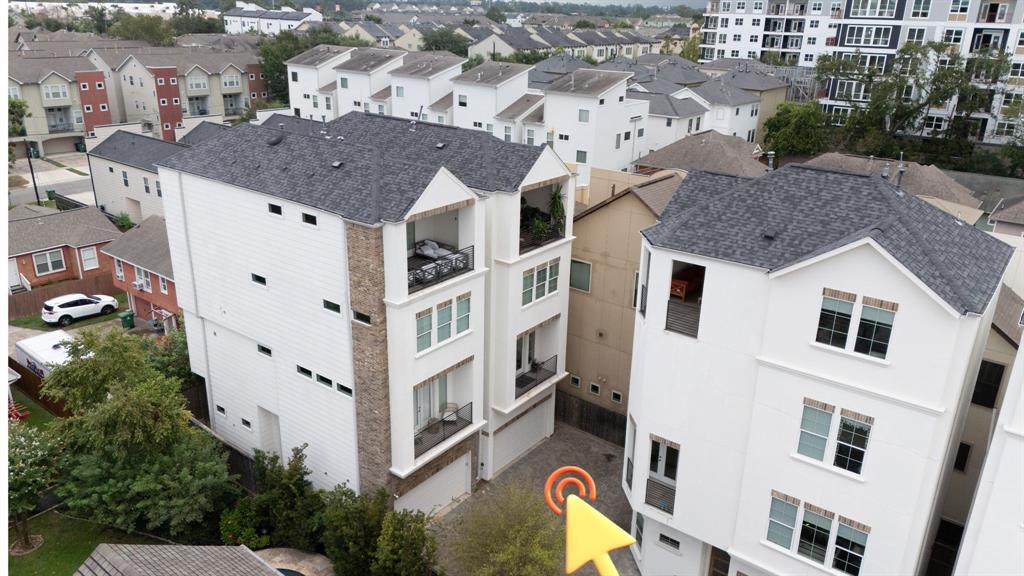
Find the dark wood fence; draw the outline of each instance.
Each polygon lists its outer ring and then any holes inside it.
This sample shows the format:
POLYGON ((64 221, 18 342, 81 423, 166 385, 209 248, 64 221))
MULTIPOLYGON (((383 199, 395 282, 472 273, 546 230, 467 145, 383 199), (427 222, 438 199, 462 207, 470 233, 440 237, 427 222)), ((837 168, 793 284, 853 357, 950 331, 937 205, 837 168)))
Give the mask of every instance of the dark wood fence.
POLYGON ((204 380, 200 376, 195 376, 193 382, 182 387, 182 394, 185 399, 187 409, 191 412, 193 417, 208 427, 210 424, 209 403, 208 402, 206 388, 204 380))
POLYGON ((63 403, 53 401, 42 397, 40 393, 42 385, 42 379, 28 368, 21 365, 13 358, 9 358, 9 367, 19 374, 21 378, 14 384, 27 395, 43 406, 49 411, 54 414, 63 417, 70 416, 70 412, 65 409, 63 403))
POLYGON ((556 397, 555 414, 557 419, 593 435, 621 446, 625 447, 626 416, 567 393, 557 393, 556 397))
POLYGON ((17 318, 40 313, 42 306, 45 301, 58 296, 74 293, 95 294, 106 294, 110 295, 121 291, 114 286, 112 275, 108 274, 101 274, 80 279, 70 280, 47 286, 41 286, 26 292, 8 295, 8 308, 9 318, 17 318))
POLYGON ((55 203, 58 210, 69 210, 87 206, 88 205, 60 194, 55 194, 54 197, 55 203))

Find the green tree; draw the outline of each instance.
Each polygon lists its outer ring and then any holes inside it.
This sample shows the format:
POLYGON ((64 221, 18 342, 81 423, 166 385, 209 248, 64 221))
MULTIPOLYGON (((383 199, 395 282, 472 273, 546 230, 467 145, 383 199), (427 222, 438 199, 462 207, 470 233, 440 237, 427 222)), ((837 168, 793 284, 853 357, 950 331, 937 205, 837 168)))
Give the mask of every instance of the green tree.
POLYGON ((588 54, 585 54, 579 58, 581 60, 592 66, 597 66, 598 64, 597 60, 592 56, 588 54))
POLYGON ((9 515, 15 521, 20 547, 26 550, 31 548, 30 530, 28 516, 36 507, 41 493, 54 481, 56 473, 56 450, 51 437, 46 430, 29 426, 13 420, 9 425, 8 452, 8 489, 9 515))
POLYGON ((467 18, 463 20, 463 25, 471 27, 476 26, 479 24, 479 20, 471 18, 467 18))
POLYGON ((485 14, 487 18, 497 23, 503 23, 507 20, 504 12, 500 8, 496 6, 492 6, 485 14))
POLYGON ((171 331, 159 340, 144 340, 147 344, 147 359, 150 365, 166 377, 178 379, 183 387, 190 385, 194 377, 192 372, 188 352, 186 331, 180 326, 181 322, 179 317, 179 329, 171 331))
POLYGON ((593 29, 597 27, 595 23, 594 23, 589 20, 583 19, 577 20, 573 26, 576 29, 593 29))
POLYGON ((426 515, 420 511, 403 510, 396 512, 388 512, 382 524, 377 544, 377 548, 370 572, 373 576, 390 576, 400 574, 406 576, 429 576, 436 561, 436 543, 433 535, 428 529, 426 515))
POLYGON ((699 59, 700 53, 700 37, 697 35, 691 35, 683 44, 680 54, 682 58, 695 62, 699 59))
POLYGON ((503 486, 497 488, 470 508, 460 526, 454 550, 456 559, 465 573, 474 576, 523 576, 558 573, 564 559, 564 526, 547 508, 542 497, 537 491, 517 486, 503 486))
POLYGON ((625 20, 617 21, 613 26, 613 28, 620 29, 633 29, 634 27, 630 22, 625 20))
POLYGON ((84 16, 89 23, 92 30, 98 34, 106 34, 110 28, 111 20, 105 7, 101 6, 89 6, 85 11, 84 16))
POLYGON ((815 102, 800 104, 787 102, 782 104, 765 123, 765 142, 768 148, 782 155, 815 155, 827 149, 829 142, 828 117, 815 102))
POLYGON ((277 101, 270 101, 259 99, 255 100, 251 100, 244 111, 233 123, 235 125, 248 122, 257 118, 257 111, 267 109, 278 109, 286 107, 284 103, 277 101))
POLYGON ((385 516, 391 510, 391 498, 385 490, 379 490, 371 494, 359 495, 346 486, 339 486, 325 495, 322 541, 326 555, 332 559, 336 573, 340 576, 361 576, 370 574, 385 516))
POLYGON ((380 16, 372 14, 365 14, 363 17, 364 21, 373 22, 378 24, 382 24, 384 22, 380 16))
POLYGON ((24 118, 32 116, 29 111, 28 104, 25 100, 13 98, 9 98, 8 113, 9 122, 8 127, 8 131, 9 137, 17 137, 25 134, 24 118))
POLYGON ((462 71, 465 72, 483 63, 484 59, 482 55, 476 54, 463 63, 462 67, 462 71))
POLYGON ((266 83, 270 99, 288 101, 288 90, 287 67, 284 62, 306 50, 321 44, 362 47, 369 46, 368 42, 353 37, 340 35, 326 28, 318 27, 298 35, 290 31, 285 31, 271 38, 263 39, 259 44, 261 67, 266 76, 266 83))
POLYGON ((444 28, 440 28, 423 33, 422 42, 423 43, 422 50, 445 50, 460 56, 467 56, 469 43, 468 39, 450 29, 444 28))
POLYGON ((124 14, 109 28, 110 35, 116 38, 128 40, 138 40, 146 42, 154 46, 173 46, 174 31, 168 21, 157 15, 140 15, 124 14))

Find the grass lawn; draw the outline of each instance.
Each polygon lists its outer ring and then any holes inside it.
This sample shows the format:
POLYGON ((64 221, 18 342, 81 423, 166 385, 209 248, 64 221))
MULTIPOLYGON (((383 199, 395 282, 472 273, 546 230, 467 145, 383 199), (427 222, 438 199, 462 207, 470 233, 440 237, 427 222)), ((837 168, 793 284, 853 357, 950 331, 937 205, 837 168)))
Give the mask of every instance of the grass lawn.
POLYGON ((8 179, 8 188, 17 188, 27 186, 30 182, 25 178, 16 174, 9 174, 8 179))
MULTIPOLYGON (((105 528, 89 522, 72 519, 50 511, 30 521, 31 533, 44 535, 45 540, 41 548, 26 556, 8 556, 8 574, 20 576, 66 576, 74 573, 99 543, 162 544, 140 535, 132 535, 117 530, 105 528)), ((17 536, 15 530, 9 530, 9 538, 12 542, 17 536)))
POLYGON ((50 422, 57 418, 34 400, 14 385, 11 389, 15 402, 22 404, 29 410, 29 417, 26 424, 34 427, 41 428, 48 426, 50 422))
MULTIPOLYGON (((100 315, 75 321, 67 328, 78 328, 115 319, 117 313, 128 310, 127 301, 127 294, 122 292, 114 295, 119 304, 118 311, 109 315, 100 315)), ((39 312, 31 315, 9 320, 9 324, 14 326, 44 331, 52 331, 61 328, 56 325, 51 325, 42 321, 39 312)))

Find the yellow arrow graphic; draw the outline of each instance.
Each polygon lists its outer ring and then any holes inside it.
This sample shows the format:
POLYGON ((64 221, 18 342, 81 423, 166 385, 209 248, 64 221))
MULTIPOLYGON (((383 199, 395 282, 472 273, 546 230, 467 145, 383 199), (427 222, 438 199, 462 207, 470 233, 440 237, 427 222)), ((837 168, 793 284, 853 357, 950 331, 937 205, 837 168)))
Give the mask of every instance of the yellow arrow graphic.
POLYGON ((572 494, 568 496, 566 510, 566 573, 572 573, 592 560, 600 576, 618 576, 618 572, 607 553, 613 550, 634 544, 635 540, 632 536, 576 495, 572 494))

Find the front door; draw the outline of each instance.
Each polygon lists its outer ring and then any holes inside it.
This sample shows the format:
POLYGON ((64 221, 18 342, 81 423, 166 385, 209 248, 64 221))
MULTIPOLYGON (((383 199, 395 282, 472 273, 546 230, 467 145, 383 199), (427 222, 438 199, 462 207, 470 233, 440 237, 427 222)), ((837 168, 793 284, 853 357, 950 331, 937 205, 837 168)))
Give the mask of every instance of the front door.
POLYGON ((517 337, 516 348, 516 377, 529 371, 535 359, 535 342, 536 332, 529 332, 528 334, 524 334, 517 337))
POLYGON ((664 483, 674 485, 676 480, 678 463, 679 451, 677 447, 673 447, 662 441, 652 439, 649 471, 652 476, 664 483))

